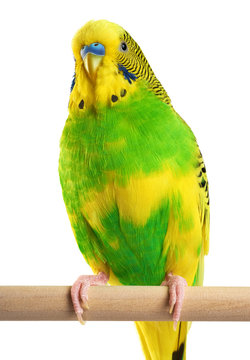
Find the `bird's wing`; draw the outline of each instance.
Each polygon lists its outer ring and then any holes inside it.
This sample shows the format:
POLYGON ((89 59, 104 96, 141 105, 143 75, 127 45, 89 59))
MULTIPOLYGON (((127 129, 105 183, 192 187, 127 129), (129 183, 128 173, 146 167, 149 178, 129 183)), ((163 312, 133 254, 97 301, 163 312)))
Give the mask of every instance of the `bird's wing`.
POLYGON ((209 251, 209 223, 210 207, 209 190, 206 169, 201 153, 199 155, 199 163, 198 180, 200 188, 201 206, 200 212, 201 214, 201 220, 203 232, 204 250, 204 254, 207 255, 209 251))
POLYGON ((198 166, 198 181, 200 189, 200 202, 199 206, 200 218, 202 230, 202 238, 203 242, 201 252, 201 254, 198 266, 193 285, 202 285, 203 281, 204 273, 204 255, 207 255, 209 251, 209 237, 210 215, 210 209, 209 188, 207 176, 206 169, 202 155, 199 150, 198 161, 199 161, 198 166))
POLYGON ((97 235, 94 230, 90 225, 87 220, 83 215, 80 209, 76 207, 74 211, 71 214, 68 210, 68 215, 70 220, 72 229, 78 246, 86 261, 89 265, 94 273, 102 272, 109 273, 109 267, 104 256, 102 252, 102 244, 99 237, 97 235))

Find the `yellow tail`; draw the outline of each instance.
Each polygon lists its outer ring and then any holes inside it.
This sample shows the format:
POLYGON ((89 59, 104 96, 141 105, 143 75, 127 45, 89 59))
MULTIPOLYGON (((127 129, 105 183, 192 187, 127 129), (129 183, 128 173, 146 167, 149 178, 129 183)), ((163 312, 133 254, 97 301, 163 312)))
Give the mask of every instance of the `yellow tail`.
POLYGON ((146 359, 147 360, 186 360, 186 339, 188 328, 188 322, 182 322, 178 323, 176 331, 173 328, 173 322, 135 322, 139 334, 142 346, 146 359))

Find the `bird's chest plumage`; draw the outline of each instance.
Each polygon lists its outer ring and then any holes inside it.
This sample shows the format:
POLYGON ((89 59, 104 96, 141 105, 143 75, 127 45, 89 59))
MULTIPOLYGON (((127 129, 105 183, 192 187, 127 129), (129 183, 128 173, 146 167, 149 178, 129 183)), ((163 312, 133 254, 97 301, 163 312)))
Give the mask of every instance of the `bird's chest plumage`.
MULTIPOLYGON (((91 243, 92 250, 99 253, 122 283, 139 284, 158 284, 164 276, 167 255, 170 250, 166 235, 169 230, 170 220, 174 223, 173 217, 182 217, 182 227, 190 227, 190 214, 178 215, 183 189, 180 181, 193 162, 192 154, 195 150, 193 134, 188 131, 183 135, 183 125, 165 105, 150 95, 148 100, 144 101, 144 110, 138 101, 131 103, 129 114, 122 106, 115 109, 106 109, 100 117, 90 113, 83 119, 68 118, 61 141, 61 151, 59 168, 64 198, 73 229, 74 228, 78 244, 86 240, 84 227, 92 230, 91 243), (174 135, 179 136, 180 145, 174 135), (156 102, 152 108, 150 101, 156 102), (176 213, 170 212, 174 206, 176 213), (152 109, 156 107, 157 111, 152 113, 152 109)), ((86 247, 82 246, 83 252, 87 251, 86 247)), ((174 236, 175 225, 172 230, 174 236)), ((192 187, 195 181, 191 180, 192 187)))
MULTIPOLYGON (((169 203, 166 196, 168 184, 163 170, 153 174, 145 174, 138 168, 138 173, 134 175, 128 173, 127 178, 116 169, 108 170, 102 167, 101 161, 95 173, 82 165, 81 157, 79 157, 76 164, 68 167, 68 180, 63 187, 67 198, 66 204, 71 222, 77 229, 78 233, 84 219, 95 235, 91 239, 91 243, 102 255, 105 261, 122 283, 135 284, 157 284, 164 278, 166 257, 163 253, 163 244, 168 225, 169 203), (88 186, 95 181, 96 186, 88 186)), ((78 235, 77 239, 78 243, 85 241, 83 237, 78 235)))

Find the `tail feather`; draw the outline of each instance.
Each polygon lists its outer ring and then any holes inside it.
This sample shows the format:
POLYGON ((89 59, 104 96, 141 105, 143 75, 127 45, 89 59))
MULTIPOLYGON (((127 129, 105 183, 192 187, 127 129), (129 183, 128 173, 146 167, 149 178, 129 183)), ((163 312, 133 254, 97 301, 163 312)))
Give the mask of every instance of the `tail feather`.
POLYGON ((144 353, 146 360, 186 360, 186 339, 188 328, 188 322, 179 322, 176 331, 173 328, 173 322, 135 322, 140 337, 141 343, 144 353))

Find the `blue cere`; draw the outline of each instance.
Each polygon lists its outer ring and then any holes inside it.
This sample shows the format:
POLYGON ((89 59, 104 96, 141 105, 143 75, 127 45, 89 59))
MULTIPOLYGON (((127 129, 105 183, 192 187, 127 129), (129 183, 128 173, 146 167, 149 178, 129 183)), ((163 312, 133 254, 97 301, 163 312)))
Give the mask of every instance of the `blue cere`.
POLYGON ((87 54, 90 53, 94 54, 95 55, 104 56, 105 54, 105 48, 102 44, 95 42, 97 43, 92 43, 91 45, 87 46, 88 45, 83 46, 80 52, 81 54, 82 59, 84 59, 87 54))

